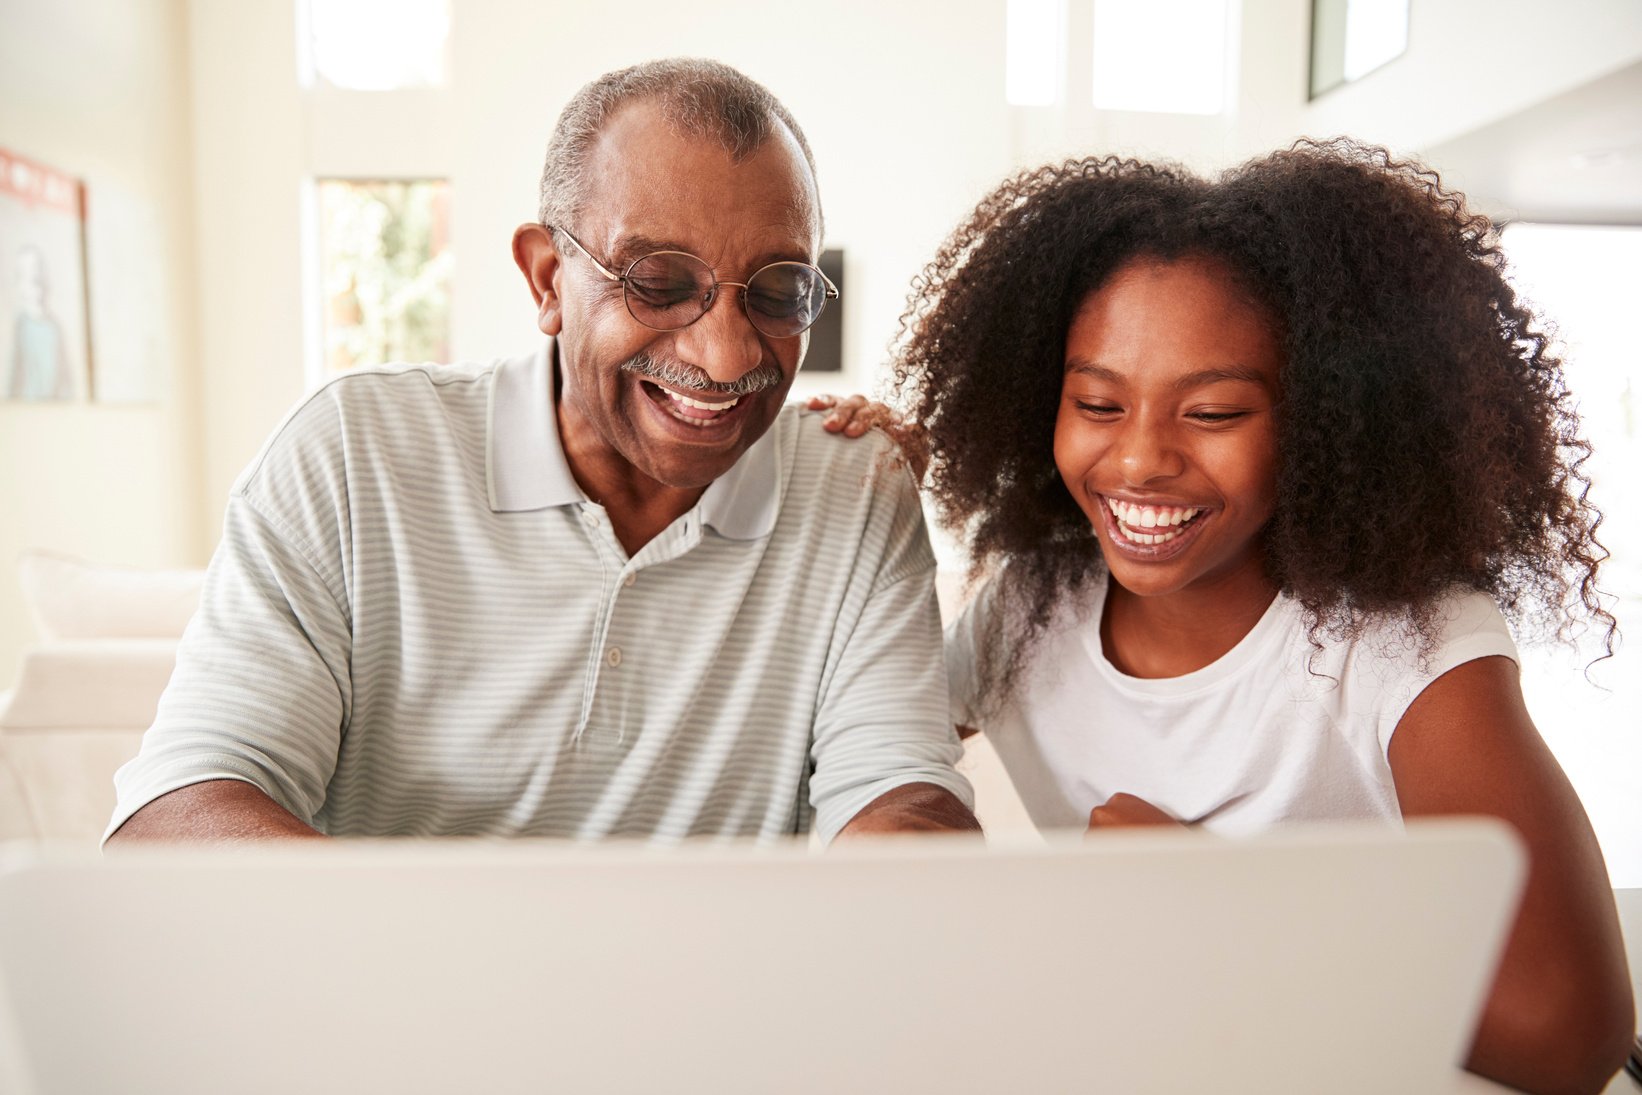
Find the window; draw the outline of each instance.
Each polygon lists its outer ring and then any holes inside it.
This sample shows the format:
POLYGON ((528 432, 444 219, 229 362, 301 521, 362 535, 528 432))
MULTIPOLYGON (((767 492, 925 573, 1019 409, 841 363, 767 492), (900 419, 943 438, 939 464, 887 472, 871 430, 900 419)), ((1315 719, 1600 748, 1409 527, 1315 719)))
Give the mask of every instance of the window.
POLYGON ((1313 0, 1311 56, 1310 95, 1314 98, 1333 88, 1358 79, 1401 55, 1407 47, 1409 16, 1409 0, 1313 0))
POLYGON ((443 361, 448 359, 450 277, 454 257, 450 247, 448 183, 442 180, 361 181, 332 179, 318 181, 316 199, 322 348, 319 379, 355 367, 395 361, 443 361))
POLYGON ((339 88, 370 91, 436 86, 445 83, 446 45, 450 22, 448 0, 299 0, 303 5, 299 26, 303 33, 298 54, 305 59, 303 84, 320 81, 339 88))
POLYGON ((1642 735, 1636 734, 1636 712, 1642 709, 1642 494, 1635 472, 1642 464, 1642 359, 1636 355, 1630 317, 1642 258, 1642 228, 1524 224, 1509 225, 1502 234, 1514 285, 1556 333, 1569 387, 1594 453, 1584 469, 1592 480, 1591 499, 1604 516, 1597 536, 1611 553, 1601 570, 1601 587, 1615 598, 1610 607, 1630 643, 1612 659, 1590 664, 1600 651, 1588 637, 1577 651, 1523 648, 1522 686, 1536 723, 1580 795, 1602 845, 1614 887, 1642 887, 1642 735))
POLYGON ((1211 115, 1222 112, 1227 72, 1229 0, 1094 0, 1093 55, 1093 104, 1097 109, 1211 115))
POLYGON ((1044 106, 1054 104, 1059 97, 1065 53, 1065 17, 1064 0, 1008 0, 1006 32, 1006 102, 1016 106, 1044 106))

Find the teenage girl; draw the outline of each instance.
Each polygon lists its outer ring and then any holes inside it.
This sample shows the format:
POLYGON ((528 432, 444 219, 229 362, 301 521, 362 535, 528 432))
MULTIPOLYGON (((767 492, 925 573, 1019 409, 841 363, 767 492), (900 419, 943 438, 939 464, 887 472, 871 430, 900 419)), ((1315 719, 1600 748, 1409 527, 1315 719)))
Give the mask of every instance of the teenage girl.
MULTIPOLYGON (((1255 832, 1286 821, 1480 814, 1504 818, 1527 842, 1531 863, 1526 895, 1468 1061, 1472 1070, 1531 1091, 1598 1091, 1623 1061, 1635 1027, 1625 957, 1602 858, 1583 809, 1524 709, 1512 635, 1564 634, 1583 623, 1613 640, 1613 621, 1596 598, 1596 513, 1586 504, 1581 442, 1556 357, 1505 279, 1496 233, 1429 172, 1340 140, 1267 155, 1213 182, 1136 161, 1084 160, 1018 174, 986 198, 916 281, 898 348, 897 379, 927 443, 927 485, 950 524, 965 531, 982 586, 948 633, 949 671, 959 732, 985 731, 1039 826, 1191 825, 1223 833, 1255 832)), ((831 426, 856 435, 881 412, 854 399, 837 408, 831 426)))

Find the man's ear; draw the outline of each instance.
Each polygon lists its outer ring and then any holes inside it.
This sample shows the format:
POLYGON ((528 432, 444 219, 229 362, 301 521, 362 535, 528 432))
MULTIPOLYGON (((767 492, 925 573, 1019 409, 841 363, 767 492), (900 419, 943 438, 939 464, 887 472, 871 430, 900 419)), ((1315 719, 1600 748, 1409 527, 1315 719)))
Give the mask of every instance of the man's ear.
POLYGON ((538 327, 545 335, 556 336, 562 329, 562 306, 557 287, 557 278, 561 268, 561 261, 550 229, 538 223, 525 223, 515 231, 512 241, 513 258, 527 280, 538 309, 538 327))

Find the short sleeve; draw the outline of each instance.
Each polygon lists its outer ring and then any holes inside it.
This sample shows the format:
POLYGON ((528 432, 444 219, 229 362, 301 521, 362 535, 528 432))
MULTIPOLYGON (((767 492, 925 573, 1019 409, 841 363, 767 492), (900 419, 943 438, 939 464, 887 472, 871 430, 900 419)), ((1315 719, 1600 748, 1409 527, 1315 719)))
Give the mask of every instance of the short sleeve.
POLYGON ((949 694, 950 718, 954 725, 980 729, 980 684, 979 661, 983 643, 996 640, 996 629, 994 625, 996 580, 989 580, 969 599, 956 620, 947 626, 944 636, 944 652, 949 694))
POLYGON ((315 545, 326 544, 335 557, 338 531, 334 517, 320 518, 331 484, 290 487, 301 479, 302 462, 317 459, 301 436, 303 425, 326 434, 324 414, 312 414, 276 442, 229 497, 223 537, 207 571, 199 609, 183 636, 173 674, 139 752, 115 775, 116 807, 105 840, 138 810, 160 796, 194 783, 227 779, 251 783, 299 819, 311 824, 324 802, 351 707, 351 623, 338 558, 320 557, 315 545), (280 504, 280 484, 287 485, 284 500, 297 499, 302 505, 280 504))
POLYGON ((1387 702, 1381 707, 1378 731, 1381 751, 1387 753, 1395 729, 1414 701, 1432 682, 1458 666, 1484 657, 1499 656, 1521 663, 1505 617, 1491 597, 1476 591, 1467 591, 1446 599, 1440 614, 1436 642, 1425 657, 1404 655, 1400 660, 1396 683, 1386 691, 1387 702))
POLYGON ((941 628, 934 582, 934 563, 917 497, 905 470, 880 478, 866 538, 878 544, 871 562, 864 560, 841 617, 813 727, 809 792, 821 841, 829 842, 860 810, 889 790, 912 783, 927 783, 946 789, 972 809, 973 789, 954 768, 963 751, 947 718, 948 701, 941 661, 941 628))

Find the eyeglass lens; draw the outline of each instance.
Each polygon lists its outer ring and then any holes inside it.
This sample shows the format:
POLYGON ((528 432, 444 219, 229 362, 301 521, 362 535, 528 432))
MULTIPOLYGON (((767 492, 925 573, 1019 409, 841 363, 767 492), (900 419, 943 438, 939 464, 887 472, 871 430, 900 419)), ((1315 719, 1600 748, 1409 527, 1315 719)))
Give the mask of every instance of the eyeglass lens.
MULTIPOLYGON (((717 293, 713 270, 701 259, 679 252, 662 252, 640 258, 629 269, 624 279, 627 306, 637 321, 658 330, 676 330, 695 322, 710 308, 717 293)), ((820 272, 802 262, 779 262, 761 268, 749 278, 745 291, 745 310, 754 328, 771 337, 789 337, 800 333, 813 324, 825 306, 826 288, 820 272)))

